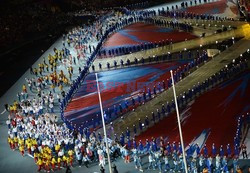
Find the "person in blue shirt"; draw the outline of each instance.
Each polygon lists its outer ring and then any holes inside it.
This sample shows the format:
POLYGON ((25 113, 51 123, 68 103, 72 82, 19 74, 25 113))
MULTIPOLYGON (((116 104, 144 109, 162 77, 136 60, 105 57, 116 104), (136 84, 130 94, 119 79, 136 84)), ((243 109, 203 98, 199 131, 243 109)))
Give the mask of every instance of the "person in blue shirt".
POLYGON ((229 173, 227 159, 225 155, 222 160, 222 171, 226 173, 229 173))
POLYGON ((206 144, 204 144, 203 151, 204 156, 207 157, 208 157, 208 150, 206 146, 206 144))
POLYGON ((211 173, 213 169, 212 162, 212 157, 210 157, 206 159, 206 166, 209 172, 210 173, 211 173))
POLYGON ((127 137, 127 145, 128 149, 131 149, 132 147, 131 141, 129 137, 127 137))
POLYGON ((153 140, 152 143, 152 151, 155 152, 158 150, 157 144, 155 140, 153 140))
POLYGON ((137 144, 135 138, 133 138, 133 143, 132 141, 133 145, 133 148, 136 149, 137 149, 137 144))
POLYGON ((148 89, 148 95, 151 100, 151 91, 149 87, 148 89))
POLYGON ((152 116, 152 120, 154 124, 156 121, 155 115, 153 111, 152 114, 151 113, 152 116))
POLYGON ((128 127, 127 127, 126 131, 126 135, 129 139, 130 135, 130 131, 128 127))
POLYGON ((198 142, 196 145, 196 152, 198 158, 200 155, 200 148, 198 142))
POLYGON ((146 152, 150 152, 150 148, 151 146, 150 141, 149 143, 148 139, 146 139, 146 152))
POLYGON ((192 148, 190 147, 193 147, 189 144, 188 148, 186 152, 187 154, 187 158, 190 158, 192 155, 192 148))
POLYGON ((224 157, 224 153, 223 146, 221 144, 219 151, 220 157, 224 157))
POLYGON ((154 95, 156 95, 156 87, 155 85, 153 89, 154 95))
POLYGON ((172 147, 175 152, 177 152, 177 147, 175 141, 172 143, 172 147))
POLYGON ((231 154, 231 148, 229 143, 227 146, 227 156, 230 157, 231 157, 232 152, 231 154))
POLYGON ((141 97, 139 93, 138 96, 138 103, 141 104, 141 97))
POLYGON ((137 129, 135 124, 134 123, 133 128, 134 136, 138 135, 137 134, 137 129))
POLYGON ((212 145, 212 156, 215 157, 216 155, 216 148, 214 142, 212 145))
POLYGON ((178 150, 179 154, 182 154, 182 149, 180 141, 179 143, 178 150))
POLYGON ((159 122, 161 118, 161 114, 158 108, 157 111, 158 120, 159 122))
POLYGON ((237 157, 239 156, 239 148, 237 144, 236 144, 234 148, 234 156, 237 157))
POLYGON ((141 132, 143 130, 143 126, 142 125, 141 119, 139 119, 139 128, 141 132))
POLYGON ((166 147, 166 151, 167 150, 169 156, 171 153, 171 147, 169 141, 166 147))
POLYGON ((142 141, 140 139, 139 143, 139 147, 138 145, 139 149, 140 154, 143 154, 144 152, 144 147, 142 141))
POLYGON ((147 115, 145 121, 145 126, 148 127, 149 127, 149 119, 147 115))
POLYGON ((124 138, 121 134, 120 137, 120 142, 121 146, 124 146, 125 143, 124 138))

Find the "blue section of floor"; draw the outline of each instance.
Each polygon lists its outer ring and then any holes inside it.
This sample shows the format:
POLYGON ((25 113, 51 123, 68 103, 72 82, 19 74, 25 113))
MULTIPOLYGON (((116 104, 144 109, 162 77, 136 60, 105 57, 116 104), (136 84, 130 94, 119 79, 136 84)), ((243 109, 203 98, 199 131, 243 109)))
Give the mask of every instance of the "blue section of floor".
POLYGON ((139 43, 148 43, 148 41, 141 40, 139 39, 135 36, 130 34, 125 30, 123 30, 119 31, 120 34, 126 37, 128 37, 132 40, 139 43))

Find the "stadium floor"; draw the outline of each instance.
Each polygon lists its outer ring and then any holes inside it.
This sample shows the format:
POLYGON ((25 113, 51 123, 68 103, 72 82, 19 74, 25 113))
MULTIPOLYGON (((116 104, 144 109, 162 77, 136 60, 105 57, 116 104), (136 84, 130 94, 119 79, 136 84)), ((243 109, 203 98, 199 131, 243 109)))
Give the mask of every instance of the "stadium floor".
MULTIPOLYGON (((236 133, 237 121, 237 117, 250 111, 250 73, 249 69, 233 78, 220 84, 207 92, 203 94, 193 101, 185 108, 180 113, 184 140, 186 143, 186 147, 189 143, 193 146, 198 143, 201 148, 206 143, 208 149, 211 151, 212 142, 214 143, 218 149, 222 144, 224 147, 228 144, 234 147, 233 139, 236 133)), ((178 130, 176 115, 175 111, 153 126, 148 129, 137 137, 137 140, 142 140, 143 142, 147 139, 155 138, 162 136, 168 141, 172 143, 174 141, 179 141, 178 130)))
MULTIPOLYGON (((35 164, 33 159, 28 156, 22 157, 20 153, 16 151, 14 152, 13 153, 7 144, 7 127, 5 123, 5 122, 7 118, 7 114, 5 113, 0 115, 0 130, 1 134, 0 139, 0 153, 1 151, 0 158, 0 166, 1 172, 16 173, 17 171, 21 173, 23 173, 36 172, 37 168, 35 164)), ((16 82, 14 86, 8 90, 6 94, 1 97, 1 99, 0 103, 1 107, 0 112, 2 112, 4 107, 3 105, 7 102, 7 103, 11 103, 15 98, 16 100, 16 93, 21 90, 20 89, 24 81, 25 77, 28 77, 29 72, 27 71, 20 79, 20 80, 16 82)), ((124 164, 122 160, 117 160, 116 164, 118 168, 119 172, 134 173, 138 172, 138 171, 134 169, 134 167, 133 163, 128 164, 124 164)), ((98 165, 91 165, 90 169, 74 167, 72 170, 74 173, 87 172, 99 172, 99 168, 98 165)), ((53 48, 56 47, 60 44, 61 44, 61 40, 59 40, 53 45, 51 47, 46 53, 47 54, 51 52, 53 52, 53 48)), ((249 165, 249 160, 241 160, 240 163, 242 165, 249 165)), ((244 172, 247 172, 247 166, 243 167, 244 172)), ((43 54, 39 60, 40 61, 42 61, 43 54)), ((175 2, 174 3, 170 3, 167 5, 175 4, 177 3, 175 2)), ((58 171, 59 172, 65 172, 65 168, 64 170, 58 171)), ((144 171, 147 172, 158 172, 156 171, 144 171)), ((107 172, 107 165, 105 168, 107 172)))
MULTIPOLYGON (((159 82, 163 80, 167 81, 170 77, 170 70, 180 69, 184 67, 190 60, 180 60, 166 63, 137 66, 126 68, 101 72, 98 73, 100 85, 102 86, 101 92, 104 111, 107 111, 108 107, 113 112, 113 105, 116 105, 118 109, 120 103, 125 111, 125 102, 127 99, 129 107, 132 105, 131 101, 131 97, 135 97, 135 101, 137 98, 137 94, 142 92, 144 89, 147 93, 147 88, 150 87, 152 92, 152 85, 157 87, 159 82)), ((96 86, 95 74, 93 73, 88 74, 83 83, 74 96, 72 100, 68 105, 66 109, 64 114, 65 118, 74 124, 78 126, 85 123, 87 121, 89 122, 93 119, 97 118, 95 115, 98 114, 100 115, 99 103, 96 86)), ((100 119, 99 115, 98 119, 100 119)))
POLYGON ((184 41, 185 39, 189 40, 192 39, 197 38, 196 36, 190 33, 176 30, 175 29, 158 27, 158 26, 150 24, 140 23, 136 23, 130 25, 111 35, 106 42, 102 50, 106 50, 106 51, 117 48, 128 47, 132 47, 130 46, 145 44, 143 43, 157 42, 168 39, 169 40, 173 39, 172 40, 173 43, 184 41))

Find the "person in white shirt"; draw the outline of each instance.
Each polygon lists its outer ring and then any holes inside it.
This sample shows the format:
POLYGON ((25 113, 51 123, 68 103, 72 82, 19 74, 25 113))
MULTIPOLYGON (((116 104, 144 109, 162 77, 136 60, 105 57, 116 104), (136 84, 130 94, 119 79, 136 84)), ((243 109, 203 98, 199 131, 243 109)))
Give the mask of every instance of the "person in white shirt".
POLYGON ((153 155, 150 153, 148 157, 149 163, 147 170, 148 169, 154 168, 152 169, 155 170, 155 165, 153 164, 154 160, 153 155))

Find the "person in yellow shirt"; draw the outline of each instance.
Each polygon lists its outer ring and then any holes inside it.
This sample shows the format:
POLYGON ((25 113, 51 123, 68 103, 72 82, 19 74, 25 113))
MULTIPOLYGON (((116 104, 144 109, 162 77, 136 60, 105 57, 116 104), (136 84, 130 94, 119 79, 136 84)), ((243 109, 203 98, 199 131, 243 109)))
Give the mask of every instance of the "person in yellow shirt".
POLYGON ((14 150, 14 141, 9 135, 8 137, 8 143, 11 149, 14 150))
MULTIPOLYGON (((67 165, 66 168, 69 164, 72 168, 71 159, 70 157, 67 157, 67 165)), ((73 160, 72 158, 72 162, 73 164, 73 160)))
POLYGON ((44 72, 44 68, 46 66, 42 63, 41 62, 41 67, 44 72))
POLYGON ((18 141, 19 146, 24 145, 24 140, 21 138, 19 138, 18 141))
POLYGON ((61 63, 62 60, 62 55, 60 54, 58 58, 61 63))
POLYGON ((15 143, 14 148, 16 148, 18 147, 18 139, 15 135, 14 140, 14 145, 15 143))
POLYGON ((58 144, 56 144, 55 147, 55 151, 58 153, 60 149, 60 145, 58 144))
POLYGON ((66 167, 67 167, 67 162, 68 158, 64 155, 62 159, 63 163, 63 166, 66 167))
POLYGON ((51 87, 51 88, 55 94, 55 86, 52 82, 51 87))
POLYGON ((23 92, 26 93, 27 93, 27 89, 25 84, 23 84, 22 89, 23 92))
POLYGON ((33 153, 35 164, 38 160, 38 156, 40 155, 36 152, 34 152, 34 155, 33 153))
POLYGON ((36 163, 38 166, 38 170, 36 171, 40 172, 43 166, 43 162, 41 158, 38 158, 38 161, 36 163))
POLYGON ((54 69, 58 68, 57 67, 57 63, 55 61, 53 64, 54 69))
POLYGON ((18 106, 18 102, 15 100, 13 104, 13 105, 17 107, 18 106))
POLYGON ((39 71, 35 68, 34 67, 33 71, 36 76, 37 76, 38 72, 39 71))
POLYGON ((55 71, 53 69, 53 64, 54 63, 51 63, 52 65, 50 65, 51 72, 55 71))
POLYGON ((26 142, 26 146, 29 154, 31 154, 31 147, 32 145, 30 140, 27 140, 26 142))
POLYGON ((68 152, 68 155, 71 157, 73 157, 74 151, 70 149, 68 152))
POLYGON ((22 156, 24 157, 24 145, 23 144, 19 146, 19 150, 22 156))
POLYGON ((61 83, 59 86, 59 90, 62 91, 63 89, 63 85, 61 83))
POLYGON ((9 107, 10 115, 12 115, 13 111, 13 106, 11 104, 9 107))
POLYGON ((56 159, 53 157, 51 161, 52 170, 55 171, 56 159))
POLYGON ((69 83, 67 78, 65 76, 64 81, 65 85, 68 85, 69 83))
POLYGON ((33 139, 32 142, 33 146, 34 144, 36 148, 37 146, 37 140, 35 139, 33 139))
POLYGON ((49 68, 48 64, 45 64, 46 71, 49 72, 49 68))
POLYGON ((61 162, 62 160, 59 156, 57 160, 58 170, 61 168, 61 162))
POLYGON ((45 167, 48 173, 49 171, 50 173, 50 160, 46 159, 48 160, 45 160, 45 167))
POLYGON ((40 75, 42 76, 42 71, 43 73, 42 68, 39 68, 38 70, 40 75))
POLYGON ((70 149, 68 152, 69 157, 70 161, 70 164, 72 167, 73 163, 73 157, 74 151, 70 149))

